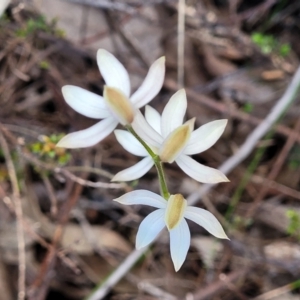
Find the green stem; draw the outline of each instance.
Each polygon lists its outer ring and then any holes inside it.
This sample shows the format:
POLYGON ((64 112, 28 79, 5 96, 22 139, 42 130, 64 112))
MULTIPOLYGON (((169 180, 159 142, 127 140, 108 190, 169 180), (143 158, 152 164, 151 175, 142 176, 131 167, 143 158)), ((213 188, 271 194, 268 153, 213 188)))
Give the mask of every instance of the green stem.
POLYGON ((126 128, 143 146, 152 158, 153 158, 153 159, 155 163, 155 160, 157 156, 152 150, 140 137, 135 131, 132 127, 131 125, 127 125, 126 128))
POLYGON ((158 155, 153 152, 153 151, 135 131, 130 124, 126 128, 143 146, 152 158, 156 167, 158 175, 161 193, 165 200, 168 200, 170 196, 167 186, 164 173, 163 164, 158 155))
POLYGON ((160 160, 158 156, 157 157, 157 162, 155 159, 154 161, 157 171, 159 179, 161 193, 163 197, 167 200, 169 199, 170 195, 166 182, 165 177, 163 166, 163 164, 160 160))

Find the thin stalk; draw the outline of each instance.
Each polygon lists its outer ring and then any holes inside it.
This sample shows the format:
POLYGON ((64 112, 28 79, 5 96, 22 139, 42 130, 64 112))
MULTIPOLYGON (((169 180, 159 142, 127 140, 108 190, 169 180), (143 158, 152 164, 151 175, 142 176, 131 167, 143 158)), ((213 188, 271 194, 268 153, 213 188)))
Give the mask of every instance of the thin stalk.
POLYGON ((155 159, 154 161, 157 171, 159 180, 161 193, 165 200, 168 200, 170 196, 166 182, 165 177, 163 166, 163 164, 160 160, 158 156, 157 158, 157 162, 155 159))
POLYGON ((157 170, 159 180, 160 188, 161 193, 165 200, 168 200, 170 196, 166 182, 163 166, 163 164, 158 155, 153 152, 153 151, 135 131, 132 127, 133 126, 127 125, 126 128, 143 146, 152 158, 154 162, 155 166, 157 170))
MULTIPOLYGON (((257 168, 258 165, 261 160, 262 157, 266 150, 266 147, 262 147, 258 148, 255 154, 253 159, 247 169, 232 197, 227 211, 225 215, 225 219, 228 220, 230 219, 239 202, 246 187, 251 177, 257 168)), ((273 136, 274 132, 272 131, 266 136, 265 140, 269 139, 273 136)))
POLYGON ((140 138, 140 137, 135 131, 132 127, 131 125, 127 125, 126 128, 130 133, 134 135, 134 136, 143 146, 152 158, 153 158, 153 159, 155 163, 156 158, 158 157, 152 150, 144 141, 144 140, 140 138))

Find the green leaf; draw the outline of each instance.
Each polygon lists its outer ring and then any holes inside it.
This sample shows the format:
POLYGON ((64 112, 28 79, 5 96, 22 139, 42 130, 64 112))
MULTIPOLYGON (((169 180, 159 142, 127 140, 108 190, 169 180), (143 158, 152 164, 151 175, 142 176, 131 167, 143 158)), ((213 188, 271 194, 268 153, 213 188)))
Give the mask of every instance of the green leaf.
POLYGON ((254 108, 253 104, 249 103, 245 103, 242 108, 244 112, 249 113, 251 113, 252 112, 254 108))
POLYGON ((284 57, 288 56, 291 50, 291 46, 289 44, 285 43, 286 44, 282 44, 279 51, 280 55, 284 57))

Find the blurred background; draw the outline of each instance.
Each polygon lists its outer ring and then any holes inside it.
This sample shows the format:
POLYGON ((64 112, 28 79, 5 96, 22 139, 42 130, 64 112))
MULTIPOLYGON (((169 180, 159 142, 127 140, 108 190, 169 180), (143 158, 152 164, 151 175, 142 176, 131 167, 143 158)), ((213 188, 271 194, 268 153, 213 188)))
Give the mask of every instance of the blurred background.
POLYGON ((0 0, 3 10, 0 22, 0 299, 61 300, 94 299, 165 299, 262 300, 273 299, 300 300, 300 130, 299 75, 292 78, 298 69, 300 53, 300 2, 283 0, 122 0, 0 0), (223 225, 231 241, 217 240, 196 224, 190 222, 192 241, 187 258, 179 272, 174 271, 169 249, 169 239, 167 231, 143 254, 132 261, 130 270, 121 275, 123 261, 134 253, 135 236, 140 222, 153 209, 143 206, 121 206, 111 200, 133 189, 146 189, 160 193, 155 168, 137 181, 125 183, 110 183, 111 176, 139 161, 118 144, 113 134, 94 147, 69 150, 54 147, 65 134, 89 127, 96 121, 78 114, 65 103, 60 88, 67 84, 76 85, 101 95, 104 83, 96 63, 96 52, 100 47, 110 51, 124 64, 130 75, 133 91, 140 85, 153 61, 162 55, 166 55, 166 78, 162 91, 151 103, 160 113, 172 95, 182 86, 186 88, 188 99, 187 120, 196 116, 196 127, 213 120, 225 118, 229 120, 225 133, 211 149, 192 158, 215 169, 225 163, 232 164, 227 175, 231 182, 213 186, 204 194, 202 185, 189 178, 174 164, 165 167, 170 192, 194 197, 196 206, 210 210, 223 225), (95 287, 100 291, 110 274, 121 280, 110 284, 101 297, 91 298, 95 287), (269 118, 279 100, 283 104, 271 122, 269 118))

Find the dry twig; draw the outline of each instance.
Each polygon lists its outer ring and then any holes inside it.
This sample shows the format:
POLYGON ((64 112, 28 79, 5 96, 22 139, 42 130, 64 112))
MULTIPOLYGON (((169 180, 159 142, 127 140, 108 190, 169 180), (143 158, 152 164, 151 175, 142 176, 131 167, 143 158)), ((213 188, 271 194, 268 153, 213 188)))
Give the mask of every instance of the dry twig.
MULTIPOLYGON (((266 195, 270 187, 270 182, 274 180, 276 178, 280 171, 290 150, 294 144, 295 142, 295 136, 291 135, 293 136, 289 136, 289 137, 280 153, 277 158, 270 171, 267 177, 267 179, 266 184, 262 185, 262 186, 251 207, 247 213, 247 218, 251 218, 254 214, 259 205, 266 195)), ((300 132, 300 117, 296 123, 294 130, 296 132, 300 132)))
POLYGON ((17 177, 15 169, 10 153, 8 145, 2 133, 2 127, 0 127, 0 142, 4 155, 9 175, 12 186, 13 194, 13 200, 14 206, 17 222, 17 227, 18 249, 19 264, 18 266, 19 270, 18 285, 18 300, 24 300, 26 295, 26 288, 25 281, 26 267, 25 244, 25 240, 22 223, 23 223, 23 214, 19 186, 17 177))
POLYGON ((184 61, 185 31, 185 0, 179 0, 178 5, 178 25, 177 32, 178 30, 177 53, 177 64, 178 68, 177 81, 179 89, 184 87, 184 61))
POLYGON ((131 274, 129 274, 125 277, 130 281, 137 285, 138 289, 139 289, 146 292, 151 295, 158 298, 158 299, 165 300, 177 300, 178 298, 171 294, 159 288, 155 285, 147 281, 143 280, 141 280, 137 277, 131 274))
POLYGON ((136 11, 135 9, 126 4, 120 2, 116 2, 108 0, 66 0, 69 2, 80 4, 87 5, 99 8, 111 10, 115 10, 123 12, 130 14, 134 14, 136 11))
POLYGON ((228 284, 229 284, 236 280, 240 279, 246 275, 249 271, 249 270, 250 269, 246 268, 245 269, 237 271, 232 272, 230 275, 226 276, 226 280, 224 280, 224 276, 223 278, 221 273, 221 278, 217 281, 212 283, 205 288, 200 289, 199 291, 194 294, 192 299, 195 300, 203 300, 208 299, 214 295, 222 290, 227 288, 228 284))
POLYGON ((67 222, 69 218, 70 212, 76 204, 83 187, 78 184, 76 184, 72 194, 66 202, 61 212, 59 223, 56 228, 53 235, 52 242, 51 246, 48 248, 48 252, 43 262, 39 272, 37 276, 28 293, 30 300, 43 300, 47 293, 49 287, 51 274, 50 270, 55 266, 57 255, 58 248, 63 232, 64 227, 67 222))

